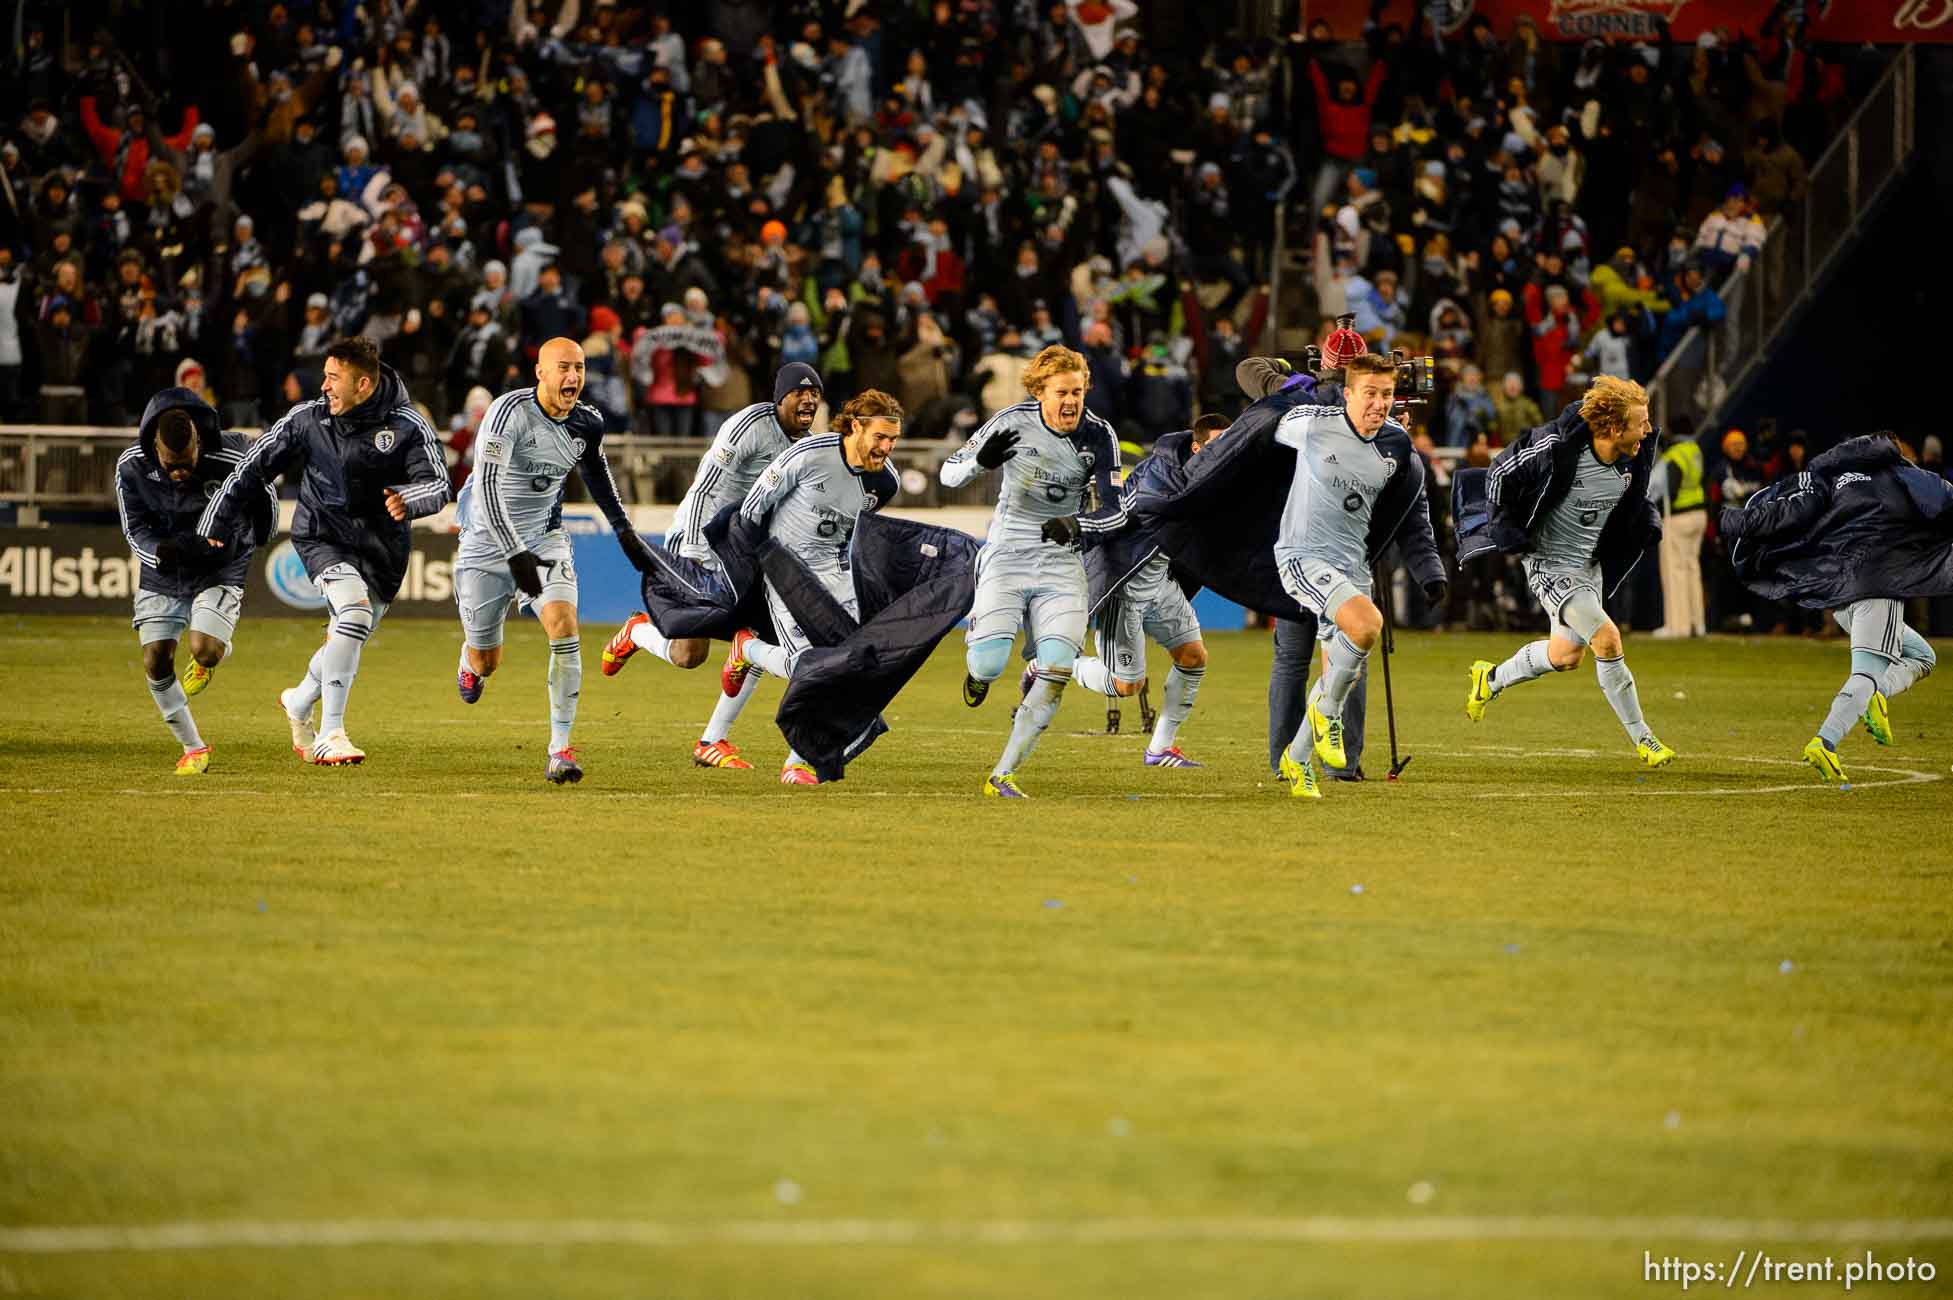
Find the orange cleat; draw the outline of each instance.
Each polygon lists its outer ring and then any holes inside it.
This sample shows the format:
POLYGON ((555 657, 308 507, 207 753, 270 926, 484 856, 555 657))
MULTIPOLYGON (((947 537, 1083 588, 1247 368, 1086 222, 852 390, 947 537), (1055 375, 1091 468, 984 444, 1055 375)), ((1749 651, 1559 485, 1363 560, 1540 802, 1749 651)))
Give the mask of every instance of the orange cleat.
POLYGON ((740 756, 738 749, 728 741, 724 740, 708 743, 701 740, 695 746, 693 753, 694 764, 701 767, 737 770, 752 770, 752 765, 740 756))
POLYGON ((804 764, 788 764, 781 769, 780 783, 784 785, 816 785, 820 783, 809 765, 804 764))
POLYGON ((602 654, 602 673, 607 676, 614 676, 638 649, 631 635, 635 628, 650 621, 645 613, 639 612, 631 615, 617 633, 605 644, 602 654))
POLYGON ((734 697, 738 695, 753 667, 744 656, 747 643, 755 639, 755 634, 749 629, 742 629, 735 633, 729 653, 721 672, 721 684, 724 695, 734 697))

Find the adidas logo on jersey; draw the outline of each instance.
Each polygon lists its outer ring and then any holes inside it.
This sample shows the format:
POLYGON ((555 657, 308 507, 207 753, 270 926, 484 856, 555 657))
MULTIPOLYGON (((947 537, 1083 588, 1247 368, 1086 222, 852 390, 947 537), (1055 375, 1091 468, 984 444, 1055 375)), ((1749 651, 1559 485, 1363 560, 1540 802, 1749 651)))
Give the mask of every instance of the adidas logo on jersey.
POLYGON ((1854 472, 1847 472, 1839 475, 1835 483, 1835 487, 1840 489, 1855 483, 1863 482, 1867 483, 1871 481, 1870 476, 1862 473, 1854 472))

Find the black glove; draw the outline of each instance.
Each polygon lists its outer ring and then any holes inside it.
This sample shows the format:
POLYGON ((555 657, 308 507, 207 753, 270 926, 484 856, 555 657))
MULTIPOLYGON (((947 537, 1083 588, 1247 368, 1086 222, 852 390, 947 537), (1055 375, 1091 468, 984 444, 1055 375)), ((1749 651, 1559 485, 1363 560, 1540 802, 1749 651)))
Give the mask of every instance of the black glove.
POLYGON ((653 559, 650 549, 634 529, 626 529, 618 534, 619 544, 624 554, 635 570, 641 573, 648 573, 653 565, 653 559))
POLYGON ((154 552, 154 566, 159 574, 173 575, 179 572, 183 557, 183 548, 174 536, 157 543, 154 552))
POLYGON ((1423 584, 1423 590, 1428 604, 1432 607, 1442 607, 1446 605, 1450 589, 1448 581, 1443 578, 1439 578, 1423 584))
POLYGON ((543 591, 538 556, 524 549, 509 557, 508 566, 519 590, 531 599, 539 599, 543 591))
POLYGON ((976 454, 976 462, 985 469, 995 469, 1014 456, 1016 445, 1022 436, 1014 431, 1005 431, 994 435, 986 441, 976 454))
POLYGON ((1081 535, 1077 517, 1059 517, 1045 521, 1041 531, 1041 537, 1044 541, 1062 545, 1075 545, 1081 535))

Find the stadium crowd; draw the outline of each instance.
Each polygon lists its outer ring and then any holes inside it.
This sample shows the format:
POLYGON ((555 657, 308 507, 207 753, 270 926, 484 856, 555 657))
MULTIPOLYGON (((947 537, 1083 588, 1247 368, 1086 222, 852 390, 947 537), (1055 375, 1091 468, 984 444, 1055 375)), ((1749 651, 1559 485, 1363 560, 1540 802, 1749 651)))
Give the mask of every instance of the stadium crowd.
MULTIPOLYGON (((370 336, 448 437, 458 479, 488 399, 526 377, 545 338, 583 338, 592 401, 613 429, 701 438, 765 391, 781 363, 816 365, 832 406, 871 386, 901 399, 914 436, 960 435, 1018 396, 1027 359, 1052 341, 1079 347, 1093 367, 1088 405, 1138 445, 1240 402, 1234 363, 1272 340, 1264 293, 1285 200, 1316 318, 1351 312, 1371 345, 1437 354, 1441 391, 1417 416, 1422 450, 1450 445, 1475 464, 1604 372, 1646 379, 1692 325, 1720 319, 1719 281, 1758 252, 1767 220, 1803 198, 1806 171, 1876 67, 1804 39, 1801 3, 1781 0, 1758 29, 1674 42, 1556 44, 1523 19, 1506 32, 1477 17, 1451 35, 1381 20, 1341 33, 1292 9, 1273 37, 1249 43, 1207 30, 1156 48, 1134 0, 938 0, 894 6, 851 0, 704 0, 693 6, 590 0, 391 0, 151 5, 109 31, 106 5, 27 2, 21 44, 0 69, 0 420, 128 424, 151 392, 175 382, 204 391, 232 427, 262 426, 317 390, 324 347, 345 333, 370 336)), ((1703 510, 1800 465, 1804 439, 1761 428, 1753 439, 1702 430, 1700 463, 1673 463, 1671 505, 1703 510)), ((1494 593, 1465 589, 1451 615, 1496 619, 1494 593)), ((1752 611, 1712 579, 1709 624, 1752 611)))

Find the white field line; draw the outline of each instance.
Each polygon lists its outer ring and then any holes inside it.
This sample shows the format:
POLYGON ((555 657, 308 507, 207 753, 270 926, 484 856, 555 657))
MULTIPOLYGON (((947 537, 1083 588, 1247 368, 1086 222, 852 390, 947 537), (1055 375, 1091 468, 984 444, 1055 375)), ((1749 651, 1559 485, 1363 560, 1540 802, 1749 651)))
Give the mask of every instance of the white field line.
POLYGON ((99 1225, 0 1228, 0 1253, 41 1255, 234 1249, 466 1245, 522 1247, 593 1245, 668 1247, 728 1245, 791 1247, 880 1246, 1019 1246, 1197 1242, 1220 1243, 1472 1243, 1498 1241, 1829 1243, 1919 1242, 1953 1240, 1953 1219, 1778 1220, 1674 1217, 1438 1216, 1415 1218, 1329 1217, 937 1221, 872 1219, 685 1221, 629 1220, 474 1220, 470 1219, 174 1222, 135 1226, 99 1225))
MULTIPOLYGON (((1460 799, 1508 800, 1598 797, 1734 797, 1779 793, 1837 793, 1836 789, 1813 779, 1767 785, 1663 789, 1664 774, 1657 773, 1632 786, 1621 783, 1632 764, 1617 751, 1578 749, 1527 750, 1514 747, 1482 746, 1467 750, 1423 749, 1417 753, 1482 759, 1504 757, 1605 760, 1622 768, 1606 785, 1580 785, 1523 790, 1459 791, 1456 782, 1405 781, 1406 788, 1419 787, 1460 799)), ((224 788, 219 782, 200 782, 155 788, 0 787, 0 795, 81 795, 140 798, 288 798, 295 792, 224 788)), ((732 782, 726 779, 720 789, 666 792, 577 790, 573 795, 533 788, 525 792, 540 797, 564 797, 585 800, 659 801, 724 799, 732 782)), ((1252 800, 1262 796, 1244 791, 1156 790, 1147 792, 1112 791, 1102 794, 1049 796, 1055 801, 1125 800, 1252 800)), ((816 798, 894 800, 974 800, 976 795, 960 790, 875 790, 841 785, 825 788, 816 798)), ((1854 762, 1855 771, 1886 774, 1890 779, 1851 781, 1852 791, 1943 781, 1939 773, 1854 762)), ((1704 760, 1801 768, 1800 761, 1771 757, 1714 754, 1700 756, 1704 760)), ((361 798, 381 800, 425 800, 422 792, 362 789, 361 798)), ((443 799, 506 799, 514 791, 450 791, 443 799)), ((1265 779, 1266 790, 1278 790, 1279 782, 1272 777, 1265 779)), ((1200 779, 1181 775, 1166 778, 1173 781, 1200 779)), ((321 781, 358 778, 322 776, 321 781)))

